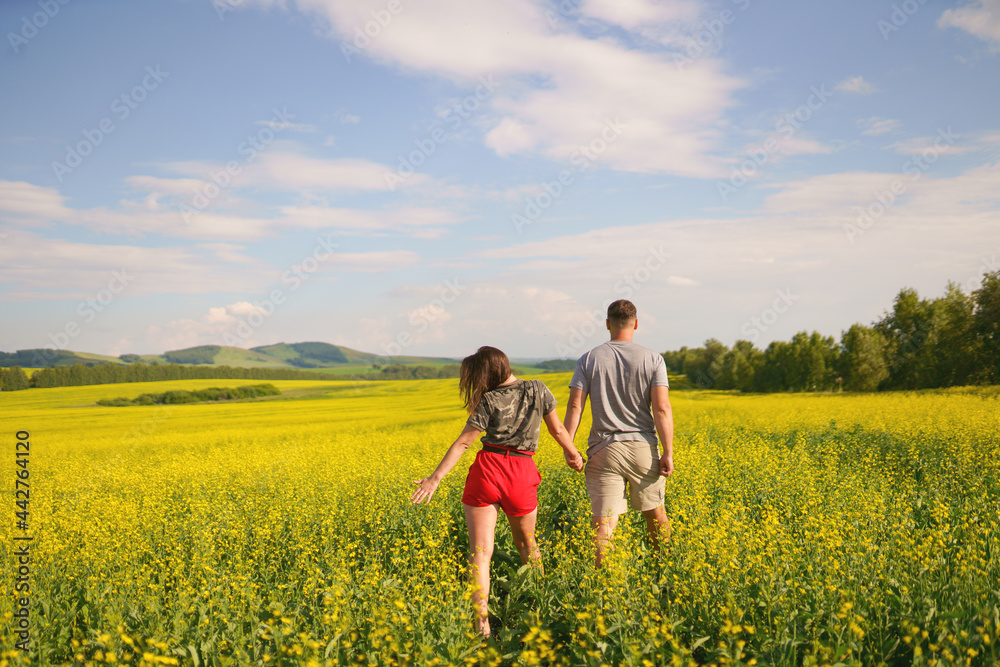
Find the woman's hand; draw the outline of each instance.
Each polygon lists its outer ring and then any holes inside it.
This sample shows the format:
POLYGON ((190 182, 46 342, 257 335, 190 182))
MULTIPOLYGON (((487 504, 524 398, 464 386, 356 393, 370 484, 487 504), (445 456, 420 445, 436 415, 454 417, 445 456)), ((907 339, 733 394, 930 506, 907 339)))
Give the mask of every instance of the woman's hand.
POLYGON ((431 477, 427 477, 421 480, 414 480, 413 483, 418 485, 418 489, 413 492, 410 499, 413 504, 418 504, 425 500, 429 503, 440 482, 435 480, 431 477))
POLYGON ((420 480, 412 480, 418 487, 410 497, 413 504, 418 504, 424 501, 429 503, 440 482, 457 463, 471 443, 476 439, 481 431, 476 427, 467 424, 459 436, 452 444, 439 465, 431 475, 420 480))

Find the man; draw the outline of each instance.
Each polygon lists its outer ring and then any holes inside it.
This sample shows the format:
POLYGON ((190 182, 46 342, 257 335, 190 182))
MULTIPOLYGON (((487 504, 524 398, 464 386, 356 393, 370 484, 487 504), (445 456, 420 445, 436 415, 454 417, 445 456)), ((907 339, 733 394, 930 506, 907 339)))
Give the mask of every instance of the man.
POLYGON ((669 536, 669 522, 664 510, 664 479, 673 472, 673 417, 668 395, 668 384, 665 363, 658 353, 632 342, 638 324, 635 306, 629 300, 617 300, 608 306, 606 325, 610 333, 610 340, 586 353, 579 359, 571 383, 564 424, 571 439, 575 437, 588 396, 591 400, 592 427, 589 435, 585 476, 593 512, 593 523, 596 533, 596 567, 601 566, 620 515, 626 512, 629 504, 644 515, 649 536, 655 548, 659 548, 661 534, 669 536), (657 434, 664 447, 661 457, 657 445, 657 434))

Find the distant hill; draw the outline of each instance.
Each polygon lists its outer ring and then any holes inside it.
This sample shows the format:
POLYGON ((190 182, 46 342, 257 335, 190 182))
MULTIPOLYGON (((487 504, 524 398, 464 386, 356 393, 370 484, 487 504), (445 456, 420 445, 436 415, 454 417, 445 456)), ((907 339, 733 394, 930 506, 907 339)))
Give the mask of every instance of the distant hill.
POLYGON ((60 366, 71 366, 78 363, 86 365, 95 365, 105 363, 124 364, 129 363, 116 357, 87 353, 76 352, 65 350, 41 349, 18 350, 12 353, 0 352, 0 367, 9 367, 18 366, 22 368, 38 368, 60 366))
POLYGON ((36 349, 21 350, 11 353, 0 352, 0 367, 42 368, 77 364, 94 365, 105 363, 127 365, 136 363, 242 367, 248 368, 303 369, 326 369, 348 372, 358 372, 373 366, 402 365, 422 365, 437 368, 443 365, 457 363, 456 359, 437 357, 403 356, 391 358, 321 342, 303 342, 289 344, 281 343, 248 349, 228 346, 206 345, 168 351, 161 354, 125 354, 115 357, 66 350, 36 349))
MULTIPOLYGON (((0 352, 0 367, 42 368, 60 366, 70 366, 79 363, 91 366, 106 363, 121 365, 142 364, 173 364, 214 367, 324 370, 338 374, 357 374, 392 366, 423 366, 439 370, 443 366, 457 364, 459 359, 443 357, 402 356, 388 357, 322 342, 279 343, 247 349, 232 346, 204 345, 164 352, 160 354, 123 354, 117 357, 64 350, 38 349, 20 350, 13 353, 0 352)), ((575 361, 555 360, 533 364, 522 362, 514 362, 518 373, 531 373, 573 370, 575 361)))
POLYGON ((289 366, 278 359, 255 351, 235 347, 212 345, 207 345, 166 352, 162 355, 167 363, 187 364, 224 365, 236 367, 257 367, 280 368, 289 366))
MULTIPOLYGON (((246 349, 228 346, 208 345, 169 351, 159 355, 164 362, 184 364, 225 365, 236 367, 246 367, 310 369, 365 368, 375 364, 384 365, 390 362, 387 358, 322 342, 302 342, 298 343, 281 343, 246 349)), ((431 358, 415 358, 427 363, 431 358)), ((148 355, 144 355, 141 360, 150 362, 148 355)))
MULTIPOLYGON (((305 342, 301 343, 287 344, 283 343, 253 348, 249 351, 269 357, 300 368, 312 368, 351 363, 351 360, 340 347, 326 343, 318 342, 305 342)), ((374 355, 365 355, 373 357, 373 360, 356 360, 354 361, 368 364, 376 363, 374 355)))

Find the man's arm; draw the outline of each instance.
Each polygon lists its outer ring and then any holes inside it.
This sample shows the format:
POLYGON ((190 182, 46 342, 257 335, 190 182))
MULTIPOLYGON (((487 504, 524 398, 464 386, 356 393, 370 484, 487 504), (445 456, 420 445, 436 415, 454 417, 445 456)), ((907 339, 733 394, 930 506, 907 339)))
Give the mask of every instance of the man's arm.
POLYGON ((587 394, 583 390, 576 388, 570 388, 570 392, 565 417, 563 421, 563 425, 568 433, 571 442, 574 440, 580 423, 587 398, 587 394))
POLYGON ((651 391, 651 406, 656 430, 663 448, 663 452, 660 461, 660 474, 667 477, 674 471, 673 456, 673 422, 672 409, 670 404, 667 386, 652 386, 651 391))

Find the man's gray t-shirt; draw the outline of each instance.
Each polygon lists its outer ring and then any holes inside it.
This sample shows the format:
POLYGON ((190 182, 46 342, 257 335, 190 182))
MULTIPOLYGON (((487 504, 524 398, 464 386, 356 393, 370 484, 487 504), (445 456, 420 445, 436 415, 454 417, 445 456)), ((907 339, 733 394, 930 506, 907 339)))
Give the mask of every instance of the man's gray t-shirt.
POLYGON ((501 386, 485 392, 466 423, 486 432, 480 440, 485 444, 490 444, 528 452, 537 451, 541 422, 544 416, 556 407, 556 399, 541 380, 524 381, 519 379, 511 385, 501 386))
POLYGON ((651 406, 651 390, 653 386, 669 386, 664 359, 654 351, 629 341, 609 341, 584 354, 578 361, 570 386, 590 395, 592 416, 592 426, 588 441, 588 457, 614 441, 645 441, 655 445, 658 441, 651 406))

